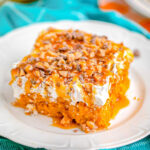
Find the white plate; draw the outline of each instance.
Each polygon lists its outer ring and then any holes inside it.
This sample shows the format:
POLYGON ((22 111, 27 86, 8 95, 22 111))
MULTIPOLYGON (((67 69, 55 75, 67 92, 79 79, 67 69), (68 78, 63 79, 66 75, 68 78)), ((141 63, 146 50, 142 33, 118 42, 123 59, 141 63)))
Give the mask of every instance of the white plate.
POLYGON ((150 102, 150 55, 150 41, 141 35, 129 31, 115 25, 102 22, 90 21, 72 22, 74 21, 62 21, 54 23, 44 23, 36 24, 18 29, 6 35, 0 39, 0 135, 4 136, 16 142, 33 147, 43 147, 49 149, 78 149, 105 148, 111 148, 125 145, 136 141, 144 137, 149 134, 150 130, 150 108, 149 110, 150 102), (127 94, 130 100, 130 105, 127 107, 121 110, 114 120, 112 120, 112 124, 108 130, 105 130, 95 133, 86 134, 80 131, 74 134, 73 130, 65 130, 50 126, 51 119, 47 117, 39 115, 37 116, 25 116, 22 109, 13 107, 10 102, 14 100, 12 94, 12 90, 8 83, 10 80, 10 71, 12 64, 20 59, 31 51, 34 42, 38 34, 41 30, 45 29, 50 26, 65 29, 71 28, 80 29, 92 33, 100 35, 106 35, 112 40, 116 42, 124 42, 125 45, 132 49, 138 48, 141 54, 139 58, 135 59, 130 70, 131 86, 127 94), (134 100, 133 97, 135 96, 139 97, 141 101, 134 100))
POLYGON ((150 0, 126 0, 127 3, 138 12, 147 17, 150 18, 150 0))

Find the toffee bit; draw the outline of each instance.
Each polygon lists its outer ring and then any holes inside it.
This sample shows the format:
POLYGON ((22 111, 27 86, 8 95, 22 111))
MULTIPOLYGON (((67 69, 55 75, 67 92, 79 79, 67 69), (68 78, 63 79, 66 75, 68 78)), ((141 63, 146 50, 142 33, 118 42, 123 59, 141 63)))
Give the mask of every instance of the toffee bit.
POLYGON ((107 40, 108 38, 109 37, 102 35, 104 36, 97 36, 101 39, 103 39, 107 40))
POLYGON ((40 55, 40 58, 43 59, 45 58, 46 52, 44 52, 42 51, 40 55))
POLYGON ((67 56, 67 60, 70 61, 74 61, 75 57, 74 54, 68 54, 67 56))
POLYGON ((44 62, 43 64, 45 68, 49 68, 50 66, 48 62, 44 62))
POLYGON ((65 35, 68 40, 71 40, 72 38, 72 34, 67 32, 65 35))
MULTIPOLYGON (((68 84, 68 79, 66 77, 64 80, 64 84, 68 84)), ((69 93, 68 94, 69 96, 69 93)))
POLYGON ((95 55, 95 53, 93 52, 90 53, 90 58, 93 58, 95 55))
POLYGON ((75 54, 75 59, 77 59, 81 58, 82 54, 83 53, 77 52, 75 54))
POLYGON ((107 43, 103 43, 102 49, 106 50, 108 48, 109 44, 107 43))
POLYGON ((84 81, 83 75, 80 74, 79 77, 80 82, 83 83, 84 81))
POLYGON ((102 67, 107 68, 107 64, 103 64, 102 67))
POLYGON ((46 70, 45 75, 51 75, 53 71, 49 68, 49 69, 46 70))
POLYGON ((89 93, 93 92, 92 91, 92 85, 90 84, 85 84, 84 87, 85 91, 89 93))
POLYGON ((100 81, 101 77, 101 75, 97 73, 96 72, 93 76, 95 81, 97 82, 100 81))
POLYGON ((102 67, 103 66, 99 65, 97 67, 98 72, 101 73, 102 71, 102 67))
POLYGON ((71 76, 68 80, 68 82, 71 82, 72 81, 72 77, 71 76))
POLYGON ((75 44, 73 47, 74 50, 79 50, 83 48, 84 46, 81 44, 75 44))
POLYGON ((72 131, 76 133, 79 131, 76 129, 74 130, 72 131))
POLYGON ((66 47, 59 48, 60 53, 61 52, 64 52, 70 49, 68 48, 70 47, 64 46, 66 47))
POLYGON ((119 51, 122 51, 123 50, 123 46, 119 48, 119 51))
MULTIPOLYGON (((50 81, 46 80, 48 81, 44 81, 46 85, 51 86, 51 81, 50 81)), ((48 94, 50 94, 49 92, 48 94)))
POLYGON ((83 60, 87 60, 89 58, 85 57, 82 57, 79 59, 83 60))
POLYGON ((63 125, 71 124, 70 123, 71 121, 69 117, 65 116, 61 119, 60 123, 63 125))
POLYGON ((135 57, 139 57, 140 55, 140 53, 138 49, 135 49, 133 52, 133 53, 135 57))
POLYGON ((93 44, 96 44, 96 40, 97 36, 96 35, 92 35, 90 42, 93 44))
POLYGON ((45 44, 50 44, 50 41, 48 40, 43 40, 42 43, 45 44))
POLYGON ((29 57, 27 60, 28 63, 30 63, 34 61, 38 61, 39 59, 40 58, 29 57))
POLYGON ((51 51, 52 50, 48 50, 47 52, 48 54, 49 55, 53 57, 57 57, 57 54, 56 53, 51 51))
POLYGON ((40 77, 40 71, 39 70, 35 70, 34 73, 34 74, 36 77, 40 77))
POLYGON ((106 52, 104 51, 106 50, 101 49, 101 56, 104 57, 106 52))
POLYGON ((67 77, 68 73, 68 71, 59 71, 59 74, 64 77, 67 77))
POLYGON ((46 76, 44 71, 40 70, 40 73, 41 77, 45 78, 46 76))
POLYGON ((80 64, 76 64, 78 65, 76 67, 78 72, 81 72, 81 68, 80 64))
POLYGON ((36 68, 41 69, 45 69, 42 62, 37 62, 35 65, 36 68))
POLYGON ((79 40, 79 41, 83 41, 84 40, 84 36, 83 33, 78 30, 74 30, 76 31, 73 31, 72 35, 72 39, 79 40))
POLYGON ((67 60, 67 56, 63 54, 58 55, 63 58, 65 60, 67 60))
POLYGON ((29 81, 33 84, 36 84, 36 81, 34 80, 29 81))

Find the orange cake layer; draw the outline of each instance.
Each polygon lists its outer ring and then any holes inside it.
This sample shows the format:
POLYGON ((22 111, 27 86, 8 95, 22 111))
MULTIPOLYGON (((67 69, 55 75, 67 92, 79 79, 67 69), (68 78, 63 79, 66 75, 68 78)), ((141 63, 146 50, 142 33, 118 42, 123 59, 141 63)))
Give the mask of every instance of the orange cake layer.
POLYGON ((128 70, 133 59, 133 55, 130 49, 126 48, 123 44, 117 44, 109 40, 104 36, 93 35, 79 30, 62 30, 51 28, 42 31, 35 42, 34 47, 31 53, 23 58, 11 71, 12 79, 10 83, 14 90, 14 96, 16 99, 14 106, 25 108, 25 113, 29 115, 33 113, 37 113, 48 116, 53 118, 53 125, 63 128, 67 128, 78 127, 84 131, 89 132, 107 128, 110 124, 110 120, 117 114, 120 109, 128 105, 129 102, 125 95, 129 87, 128 70))

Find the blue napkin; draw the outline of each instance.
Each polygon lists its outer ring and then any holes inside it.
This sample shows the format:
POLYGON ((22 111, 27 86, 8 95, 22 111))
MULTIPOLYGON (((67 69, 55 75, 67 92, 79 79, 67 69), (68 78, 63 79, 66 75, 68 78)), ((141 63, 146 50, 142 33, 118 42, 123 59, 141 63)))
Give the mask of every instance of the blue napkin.
MULTIPOLYGON (((97 0, 38 0, 40 1, 36 1, 29 4, 24 4, 9 2, 5 3, 4 5, 0 7, 0 36, 1 36, 14 29, 20 27, 39 22, 63 20, 68 20, 66 19, 73 20, 98 20, 113 23, 128 29, 129 30, 143 34, 146 37, 150 39, 150 35, 147 31, 137 24, 127 19, 121 15, 117 13, 113 12, 104 12, 99 9, 97 4, 97 0)), ((144 139, 132 144, 122 147, 111 150, 129 150, 133 149, 138 150, 149 150, 150 148, 150 136, 149 136, 145 138, 144 139)), ((11 141, 5 138, 1 137, 0 138, 0 150, 33 150, 33 148, 26 147, 11 141)))
POLYGON ((88 20, 86 19, 94 20, 98 20, 113 23, 121 26, 133 31, 140 33, 144 35, 148 38, 150 38, 150 33, 147 32, 147 31, 137 24, 127 19, 121 15, 117 13, 113 12, 104 12, 99 9, 98 10, 97 0, 41 0, 28 4, 22 4, 9 2, 5 3, 1 8, 0 6, 0 35, 2 35, 18 27, 19 27, 38 22, 52 21, 72 19, 70 20, 88 20))

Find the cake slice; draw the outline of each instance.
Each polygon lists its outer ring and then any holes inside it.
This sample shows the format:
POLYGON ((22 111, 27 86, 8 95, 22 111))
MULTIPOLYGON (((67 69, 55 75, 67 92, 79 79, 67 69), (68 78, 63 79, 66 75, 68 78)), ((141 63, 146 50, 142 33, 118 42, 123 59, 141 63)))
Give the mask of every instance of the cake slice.
POLYGON ((133 55, 130 49, 126 48, 123 44, 117 44, 109 40, 104 36, 93 35, 79 30, 62 30, 51 28, 42 31, 35 42, 34 47, 31 53, 23 58, 11 71, 12 79, 10 83, 13 89, 16 100, 13 104, 18 107, 21 107, 25 109, 25 113, 29 115, 35 113, 37 113, 48 116, 53 118, 53 125, 63 128, 67 128, 78 127, 87 132, 97 131, 98 130, 107 128, 110 124, 110 120, 115 116, 120 109, 128 105, 129 102, 125 95, 129 87, 128 71, 130 64, 133 60, 133 55))

